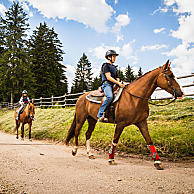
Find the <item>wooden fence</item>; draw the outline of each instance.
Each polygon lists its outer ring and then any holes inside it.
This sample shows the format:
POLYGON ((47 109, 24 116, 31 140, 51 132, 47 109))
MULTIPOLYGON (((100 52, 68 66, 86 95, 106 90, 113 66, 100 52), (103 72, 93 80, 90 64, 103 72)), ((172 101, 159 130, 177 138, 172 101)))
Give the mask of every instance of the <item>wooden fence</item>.
MULTIPOLYGON (((31 99, 34 101, 35 107, 41 107, 39 108, 50 107, 62 107, 64 108, 70 106, 75 106, 76 102, 80 95, 84 94, 86 91, 81 92, 83 93, 70 94, 66 94, 62 96, 55 97, 53 96, 49 98, 45 98, 31 99)), ((0 105, 0 109, 3 108, 14 109, 19 106, 19 103, 15 103, 13 104, 6 102, 1 102, 0 105)), ((175 78, 177 79, 184 79, 192 77, 194 77, 194 73, 190 74, 192 75, 188 75, 175 78)), ((186 85, 182 85, 182 88, 186 88, 193 87, 194 85, 194 81, 192 81, 192 83, 186 85)), ((170 99, 174 97, 164 97, 162 98, 154 98, 151 100, 161 100, 170 99)), ((193 91, 185 94, 185 97, 190 97, 194 96, 194 89, 193 91)), ((160 91, 163 89, 157 88, 155 91, 155 92, 160 91)))

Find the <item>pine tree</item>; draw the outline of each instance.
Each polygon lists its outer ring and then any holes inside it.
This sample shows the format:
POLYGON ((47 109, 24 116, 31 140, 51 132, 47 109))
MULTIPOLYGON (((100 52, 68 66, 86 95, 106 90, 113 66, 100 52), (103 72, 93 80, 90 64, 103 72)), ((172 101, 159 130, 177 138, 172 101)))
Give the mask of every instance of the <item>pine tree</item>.
POLYGON ((61 63, 63 60, 63 56, 64 52, 62 50, 62 44, 58 38, 58 36, 52 27, 50 30, 46 23, 40 23, 40 26, 35 30, 34 30, 33 34, 30 39, 29 43, 31 60, 31 68, 35 78, 36 82, 35 86, 36 88, 36 97, 40 97, 57 96, 62 95, 67 92, 67 79, 65 73, 65 66, 61 63))
POLYGON ((130 83, 135 80, 134 72, 133 71, 131 67, 129 66, 131 65, 128 65, 125 71, 125 80, 126 82, 130 82, 130 83))
POLYGON ((102 78, 101 71, 98 77, 97 75, 93 80, 92 85, 92 90, 97 90, 102 84, 102 78))
POLYGON ((74 80, 73 85, 71 89, 71 93, 76 93, 81 92, 85 90, 87 91, 92 89, 92 77, 91 68, 91 64, 87 58, 87 57, 84 52, 83 55, 80 59, 77 65, 77 67, 74 80))
POLYGON ((119 68, 117 71, 118 76, 122 82, 123 81, 125 80, 125 77, 122 70, 119 68))
POLYGON ((29 28, 28 29, 29 24, 27 22, 28 20, 27 15, 19 4, 20 3, 13 2, 12 6, 5 12, 5 18, 0 17, 0 40, 1 46, 0 50, 2 51, 0 58, 0 76, 1 98, 6 101, 11 100, 11 102, 18 100, 21 95, 22 90, 25 89, 31 91, 28 93, 33 94, 33 85, 34 81, 32 75, 30 71, 29 63, 29 59, 26 47, 26 41, 27 43, 26 36, 27 36, 26 32, 29 28))
POLYGON ((143 75, 142 68, 140 67, 138 71, 138 73, 137 77, 139 77, 143 75))

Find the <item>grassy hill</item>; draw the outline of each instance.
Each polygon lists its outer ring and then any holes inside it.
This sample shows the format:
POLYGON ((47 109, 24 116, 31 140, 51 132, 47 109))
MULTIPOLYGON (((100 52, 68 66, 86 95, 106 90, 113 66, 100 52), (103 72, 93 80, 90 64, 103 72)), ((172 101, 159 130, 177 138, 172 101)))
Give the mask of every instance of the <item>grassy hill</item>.
MULTIPOLYGON (((179 158, 187 158, 193 157, 194 151, 194 100, 190 99, 183 99, 164 107, 157 107, 150 104, 150 116, 148 120, 149 131, 153 141, 160 155, 170 159, 179 158)), ((55 141, 59 141, 63 142, 73 119, 74 111, 74 107, 70 108, 60 109, 35 109, 35 116, 36 120, 33 122, 32 131, 32 137, 36 139, 49 139, 55 141)), ((130 126, 125 128, 121 136, 117 150, 118 152, 149 154, 146 144, 138 128, 134 126, 130 126)), ((110 124, 97 123, 96 127, 92 135, 91 142, 92 147, 105 150, 108 150, 114 134, 114 125, 110 124)), ((4 132, 12 133, 15 126, 14 117, 14 110, 0 110, 0 130, 4 132)), ((87 122, 86 122, 81 132, 79 140, 79 145, 85 145, 85 134, 87 127, 87 122)), ((25 129, 25 134, 28 135, 27 124, 25 129)))

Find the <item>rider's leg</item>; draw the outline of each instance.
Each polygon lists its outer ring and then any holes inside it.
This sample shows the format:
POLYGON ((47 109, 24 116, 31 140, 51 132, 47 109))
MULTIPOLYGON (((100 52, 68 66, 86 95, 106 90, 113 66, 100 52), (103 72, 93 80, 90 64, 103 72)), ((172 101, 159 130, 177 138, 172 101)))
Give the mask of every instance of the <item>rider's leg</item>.
POLYGON ((105 94, 106 98, 102 105, 101 106, 98 113, 97 117, 100 118, 102 117, 104 112, 105 112, 106 109, 112 101, 113 99, 113 94, 112 87, 111 85, 107 83, 103 83, 102 88, 105 94))
POLYGON ((24 108, 24 104, 23 106, 22 104, 18 111, 18 113, 16 119, 16 120, 20 120, 19 119, 22 109, 24 108))

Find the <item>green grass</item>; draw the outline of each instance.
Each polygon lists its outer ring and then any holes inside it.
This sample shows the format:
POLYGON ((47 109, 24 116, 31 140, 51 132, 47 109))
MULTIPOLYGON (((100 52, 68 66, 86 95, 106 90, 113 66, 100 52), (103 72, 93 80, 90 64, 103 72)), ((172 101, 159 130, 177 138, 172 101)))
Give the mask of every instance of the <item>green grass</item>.
MULTIPOLYGON (((176 102, 164 107, 158 107, 150 105, 150 115, 148 121, 149 131, 152 139, 160 155, 170 159, 181 158, 189 158, 193 157, 194 149, 194 104, 194 100, 190 99, 186 99, 177 101, 176 102)), ((72 122, 75 108, 55 109, 36 109, 35 120, 32 127, 32 137, 36 139, 46 139, 63 142, 67 134, 67 132, 72 122)), ((117 149, 117 151, 128 153, 136 153, 148 155, 149 151, 143 138, 138 128, 133 125, 125 128, 121 136, 117 149)), ((115 128, 113 124, 108 124, 98 123, 92 135, 91 142, 92 147, 98 149, 108 150, 113 138, 115 128)), ((14 130, 15 124, 13 114, 14 116, 14 110, 0 110, 0 129, 5 132, 11 133, 15 133, 14 130)), ((85 134, 88 125, 86 121, 79 137, 79 145, 85 145, 85 134)), ((28 135, 27 125, 26 125, 25 135, 28 135)))

